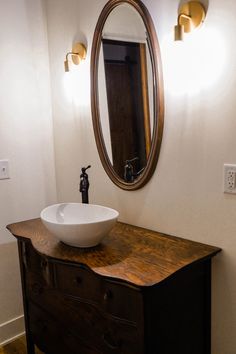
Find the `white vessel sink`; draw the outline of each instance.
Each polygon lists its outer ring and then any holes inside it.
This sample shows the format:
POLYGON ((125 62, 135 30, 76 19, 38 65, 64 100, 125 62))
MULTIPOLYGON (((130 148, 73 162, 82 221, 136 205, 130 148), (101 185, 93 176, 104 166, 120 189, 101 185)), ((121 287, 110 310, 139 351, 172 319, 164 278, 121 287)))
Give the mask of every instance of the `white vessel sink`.
POLYGON ((92 247, 97 245, 109 232, 115 224, 119 214, 116 210, 110 208, 92 204, 72 203, 64 203, 52 205, 43 209, 40 215, 42 221, 48 230, 60 240, 66 244, 77 247, 92 247))

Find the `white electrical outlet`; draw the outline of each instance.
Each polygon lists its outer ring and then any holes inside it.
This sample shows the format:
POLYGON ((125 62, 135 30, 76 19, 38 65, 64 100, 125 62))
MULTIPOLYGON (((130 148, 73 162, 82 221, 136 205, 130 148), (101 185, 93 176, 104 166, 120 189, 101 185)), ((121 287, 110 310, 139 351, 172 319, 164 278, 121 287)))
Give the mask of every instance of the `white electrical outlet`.
POLYGON ((227 193, 236 194, 236 165, 228 164, 224 164, 224 192, 227 193))
POLYGON ((0 160, 0 180, 7 179, 9 179, 10 178, 9 173, 9 161, 7 160, 0 160))

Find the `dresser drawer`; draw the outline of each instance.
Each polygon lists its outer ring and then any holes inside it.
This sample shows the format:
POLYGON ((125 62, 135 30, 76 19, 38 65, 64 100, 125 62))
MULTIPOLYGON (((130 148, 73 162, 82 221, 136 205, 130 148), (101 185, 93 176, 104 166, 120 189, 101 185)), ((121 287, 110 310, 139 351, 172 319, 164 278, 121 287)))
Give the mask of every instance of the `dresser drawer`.
POLYGON ((102 310, 116 317, 134 322, 140 322, 142 319, 142 294, 136 288, 115 280, 108 280, 96 274, 82 266, 64 265, 66 264, 57 263, 55 267, 55 279, 56 287, 66 295, 75 297, 82 301, 95 304, 102 310))
MULTIPOLYGON (((53 328, 58 327, 57 331, 58 341, 63 340, 63 344, 67 339, 69 335, 72 338, 77 338, 77 342, 82 342, 87 348, 94 347, 94 353, 111 354, 139 354, 143 353, 141 349, 142 347, 142 336, 139 335, 139 330, 137 326, 126 321, 119 320, 103 312, 94 305, 74 300, 71 296, 60 299, 56 296, 54 304, 52 300, 51 306, 47 306, 47 310, 43 311, 41 307, 35 306, 32 302, 30 305, 30 315, 33 331, 37 337, 40 333, 41 339, 49 332, 51 337, 54 335, 53 328), (63 327, 66 332, 59 333, 63 327)), ((84 354, 88 352, 80 352, 84 354)))
POLYGON ((35 251, 30 243, 24 243, 22 247, 22 251, 24 255, 25 275, 25 283, 26 285, 25 290, 28 298, 33 300, 38 303, 41 303, 42 296, 53 288, 53 268, 51 264, 42 256, 35 251))
POLYGON ((77 297, 77 298, 85 300, 85 301, 98 303, 100 299, 101 279, 88 269, 82 266, 78 265, 76 266, 58 263, 55 263, 54 271, 55 277, 55 286, 64 293, 68 295, 77 297))
POLYGON ((26 243, 26 242, 22 244, 22 252, 24 256, 24 261, 26 272, 26 280, 30 278, 31 282, 32 282, 34 278, 35 280, 48 285, 49 287, 52 283, 52 268, 45 257, 36 252, 31 244, 32 243, 26 243))
POLYGON ((30 329, 34 342, 39 348, 39 349, 48 354, 91 354, 104 354, 95 348, 87 344, 76 336, 74 336, 70 330, 70 326, 65 323, 61 323, 48 312, 37 306, 31 302, 29 302, 29 313, 30 329))
POLYGON ((104 279, 102 283, 102 287, 101 291, 103 299, 102 300, 102 306, 104 311, 116 317, 130 321, 136 323, 143 324, 143 302, 142 295, 140 291, 134 287, 114 280, 108 280, 104 279))

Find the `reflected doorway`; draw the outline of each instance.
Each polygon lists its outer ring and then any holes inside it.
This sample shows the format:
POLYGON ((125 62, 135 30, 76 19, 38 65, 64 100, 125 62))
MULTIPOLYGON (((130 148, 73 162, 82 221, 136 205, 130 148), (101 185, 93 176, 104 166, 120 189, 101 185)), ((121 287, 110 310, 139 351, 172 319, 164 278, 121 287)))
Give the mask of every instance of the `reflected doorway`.
POLYGON ((146 45, 143 43, 138 43, 114 40, 104 39, 102 41, 104 59, 105 75, 109 117, 113 167, 120 178, 124 179, 125 171, 126 161, 135 159, 132 164, 134 176, 138 176, 139 172, 146 166, 151 144, 150 114, 149 109, 147 70, 146 55, 146 45))

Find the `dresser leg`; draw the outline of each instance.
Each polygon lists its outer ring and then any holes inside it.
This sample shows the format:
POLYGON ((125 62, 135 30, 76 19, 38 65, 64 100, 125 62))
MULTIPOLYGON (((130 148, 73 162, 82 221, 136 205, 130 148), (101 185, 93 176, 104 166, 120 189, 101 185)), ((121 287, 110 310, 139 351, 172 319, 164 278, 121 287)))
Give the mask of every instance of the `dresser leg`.
POLYGON ((29 323, 28 314, 28 310, 26 293, 25 274, 27 265, 27 261, 25 245, 23 241, 18 240, 18 251, 19 255, 20 267, 22 286, 23 303, 24 311, 24 318, 25 324, 26 338, 27 350, 27 354, 35 354, 35 350, 33 341, 30 335, 29 323))
POLYGON ((27 354, 35 354, 35 349, 34 344, 30 338, 26 337, 27 347, 27 354))
POLYGON ((210 261, 206 262, 205 271, 205 328, 204 328, 206 347, 206 354, 211 354, 211 260, 210 261))

